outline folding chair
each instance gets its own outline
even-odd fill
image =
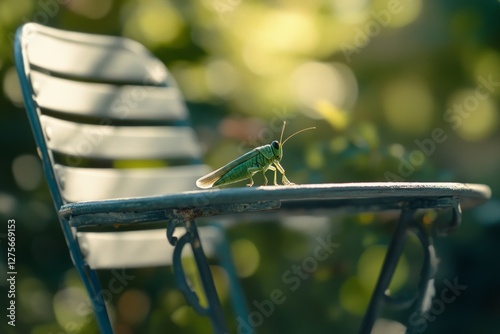
[[[166,263],[168,259],[157,254],[164,252],[163,256],[172,256],[176,282],[196,311],[210,317],[215,334],[228,332],[207,262],[200,243],[196,218],[230,214],[236,218],[242,214],[261,211],[265,214],[296,214],[327,215],[336,210],[351,212],[391,210],[401,210],[401,215],[388,249],[374,293],[360,329],[361,333],[370,333],[383,305],[390,299],[386,292],[404,247],[408,231],[415,233],[423,248],[424,258],[417,297],[410,305],[420,315],[428,311],[425,301],[430,292],[436,267],[430,233],[413,217],[417,210],[452,208],[453,216],[444,234],[459,226],[462,208],[480,205],[492,195],[486,185],[454,183],[413,183],[405,182],[321,184],[188,191],[206,168],[199,164],[199,150],[191,129],[186,124],[186,113],[181,97],[165,68],[139,45],[126,39],[65,32],[29,23],[18,30],[15,49],[16,63],[29,117],[57,211],[75,265],[93,301],[101,331],[107,333],[112,330],[99,296],[99,284],[93,266],[111,266],[129,244],[120,234],[103,234],[114,226],[142,228],[152,224],[166,228],[167,239],[175,246],[172,254],[166,252],[159,234],[154,236],[142,235],[132,243],[133,250],[149,242],[159,249],[146,257],[131,251],[130,260],[135,265],[155,258],[155,263]],[[200,305],[199,298],[187,284],[179,253],[187,244],[191,244],[209,306]],[[193,164],[152,169],[111,168],[108,161],[139,160],[172,159],[178,164],[187,161]],[[104,245],[98,241],[102,234],[108,240],[118,239],[117,251],[104,259],[101,251],[92,252],[88,249]],[[178,227],[185,227],[185,232],[179,239],[173,235]],[[237,284],[230,292],[238,297]],[[229,264],[227,251],[220,253]],[[202,241],[204,249],[210,243]],[[93,163],[101,168],[88,167]],[[244,310],[244,303],[240,303],[240,310]],[[414,330],[410,322],[408,332]]]
[[[162,195],[193,190],[196,179],[207,172],[208,168],[200,163],[200,148],[194,133],[188,122],[188,113],[181,94],[165,67],[139,44],[123,38],[93,35],[63,31],[31,23],[21,26],[17,32],[15,50],[16,63],[29,118],[57,212],[67,203],[116,198]],[[112,333],[95,269],[129,268],[168,265],[175,261],[175,267],[181,268],[180,255],[166,240],[166,225],[144,230],[117,232],[85,232],[69,226],[62,216],[61,224],[73,261],[94,305],[100,329],[104,333]],[[207,255],[218,258],[226,269],[231,282],[230,290],[236,312],[245,315],[246,308],[228,252],[222,229],[212,226],[201,228],[200,235]],[[222,323],[222,314],[203,250],[198,246],[195,250],[195,258],[205,270],[200,274],[210,303],[209,308],[198,307],[199,311],[210,316],[216,322]],[[181,269],[176,269],[176,279],[188,296],[192,296]],[[199,244],[197,231],[192,231],[183,240]],[[159,165],[159,168],[129,168],[138,165]],[[116,216],[116,226],[120,225],[120,218]]]

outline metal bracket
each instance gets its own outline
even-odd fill
[[[229,333],[225,322],[221,304],[216,291],[215,286],[208,262],[203,250],[195,222],[190,219],[183,221],[177,218],[174,218],[168,221],[167,233],[167,237],[170,243],[174,245],[173,266],[176,284],[195,311],[202,315],[210,318],[215,334],[224,334]],[[201,280],[202,285],[209,305],[205,307],[200,304],[200,299],[188,284],[185,272],[182,263],[182,249],[189,243],[192,249]],[[182,223],[186,229],[186,233],[179,239],[173,236],[174,229]],[[188,211],[183,212],[188,216]]]
[[[169,242],[172,246],[176,246],[178,242],[178,238],[174,236],[173,235],[175,231],[176,228],[184,222],[180,220],[172,218],[173,219],[168,220],[167,225],[166,235]]]
[[[262,201],[264,202],[242,203],[229,203],[222,205],[208,205],[201,207],[183,208],[179,209],[165,210],[164,212],[167,223],[167,238],[171,245],[175,246],[177,242],[177,237],[173,236],[176,228],[185,222],[194,220],[195,218],[202,217],[206,217],[218,215],[224,215],[248,212],[253,212],[276,209],[280,207],[281,203],[280,201]]]
[[[436,229],[436,233],[439,235],[444,236],[448,235],[453,232],[460,226],[462,217],[462,210],[460,202],[458,197],[452,197],[451,200],[452,213],[452,217],[448,225],[444,227],[440,227]]]

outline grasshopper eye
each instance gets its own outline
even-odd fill
[[[280,144],[276,141],[273,141],[271,144],[273,149],[278,150],[280,148]]]

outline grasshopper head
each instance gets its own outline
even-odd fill
[[[273,156],[279,161],[281,161],[283,154],[282,146],[279,141],[274,140],[271,144],[271,147],[273,152]]]

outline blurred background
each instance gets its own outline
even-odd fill
[[[435,306],[430,319],[419,319],[419,333],[500,333],[500,198],[500,150],[500,3],[495,0],[462,1],[382,0],[267,0],[0,0],[0,215],[1,269],[0,282],[2,301],[6,295],[6,236],[8,219],[16,219],[17,291],[17,327],[6,326],[5,316],[0,326],[3,333],[57,334],[62,333],[98,333],[95,322],[87,306],[89,302],[70,260],[36,152],[14,66],[12,44],[16,27],[30,21],[68,30],[123,36],[139,41],[167,65],[185,95],[192,115],[192,122],[205,148],[205,162],[216,168],[255,147],[278,139],[283,120],[287,120],[286,135],[311,125],[318,128],[287,142],[282,163],[290,180],[297,183],[380,181],[429,181],[483,183],[492,187],[493,199],[481,207],[465,211],[462,227],[448,238],[434,238],[441,267],[435,282],[438,297],[451,281],[466,287],[453,302]],[[232,251],[251,312],[277,289],[283,291],[285,299],[258,326],[257,333],[356,333],[371,294],[397,217],[391,214],[365,214],[328,219],[319,217],[295,217],[283,223],[271,221],[255,225],[243,223],[228,230]],[[126,271],[134,278],[108,300],[117,333],[211,333],[208,321],[195,314],[175,288],[169,267]],[[417,286],[422,254],[415,238],[410,239],[391,286],[394,294],[409,294]],[[319,235],[338,244],[334,252],[302,279],[288,272],[313,254]],[[376,324],[381,333],[402,333],[400,322],[407,323],[409,314],[384,310],[384,320]],[[234,333],[242,323],[231,315],[225,275],[214,262],[213,269],[220,294]],[[439,218],[433,211],[422,217],[427,223]],[[101,278],[104,285],[116,274],[104,271]]]

